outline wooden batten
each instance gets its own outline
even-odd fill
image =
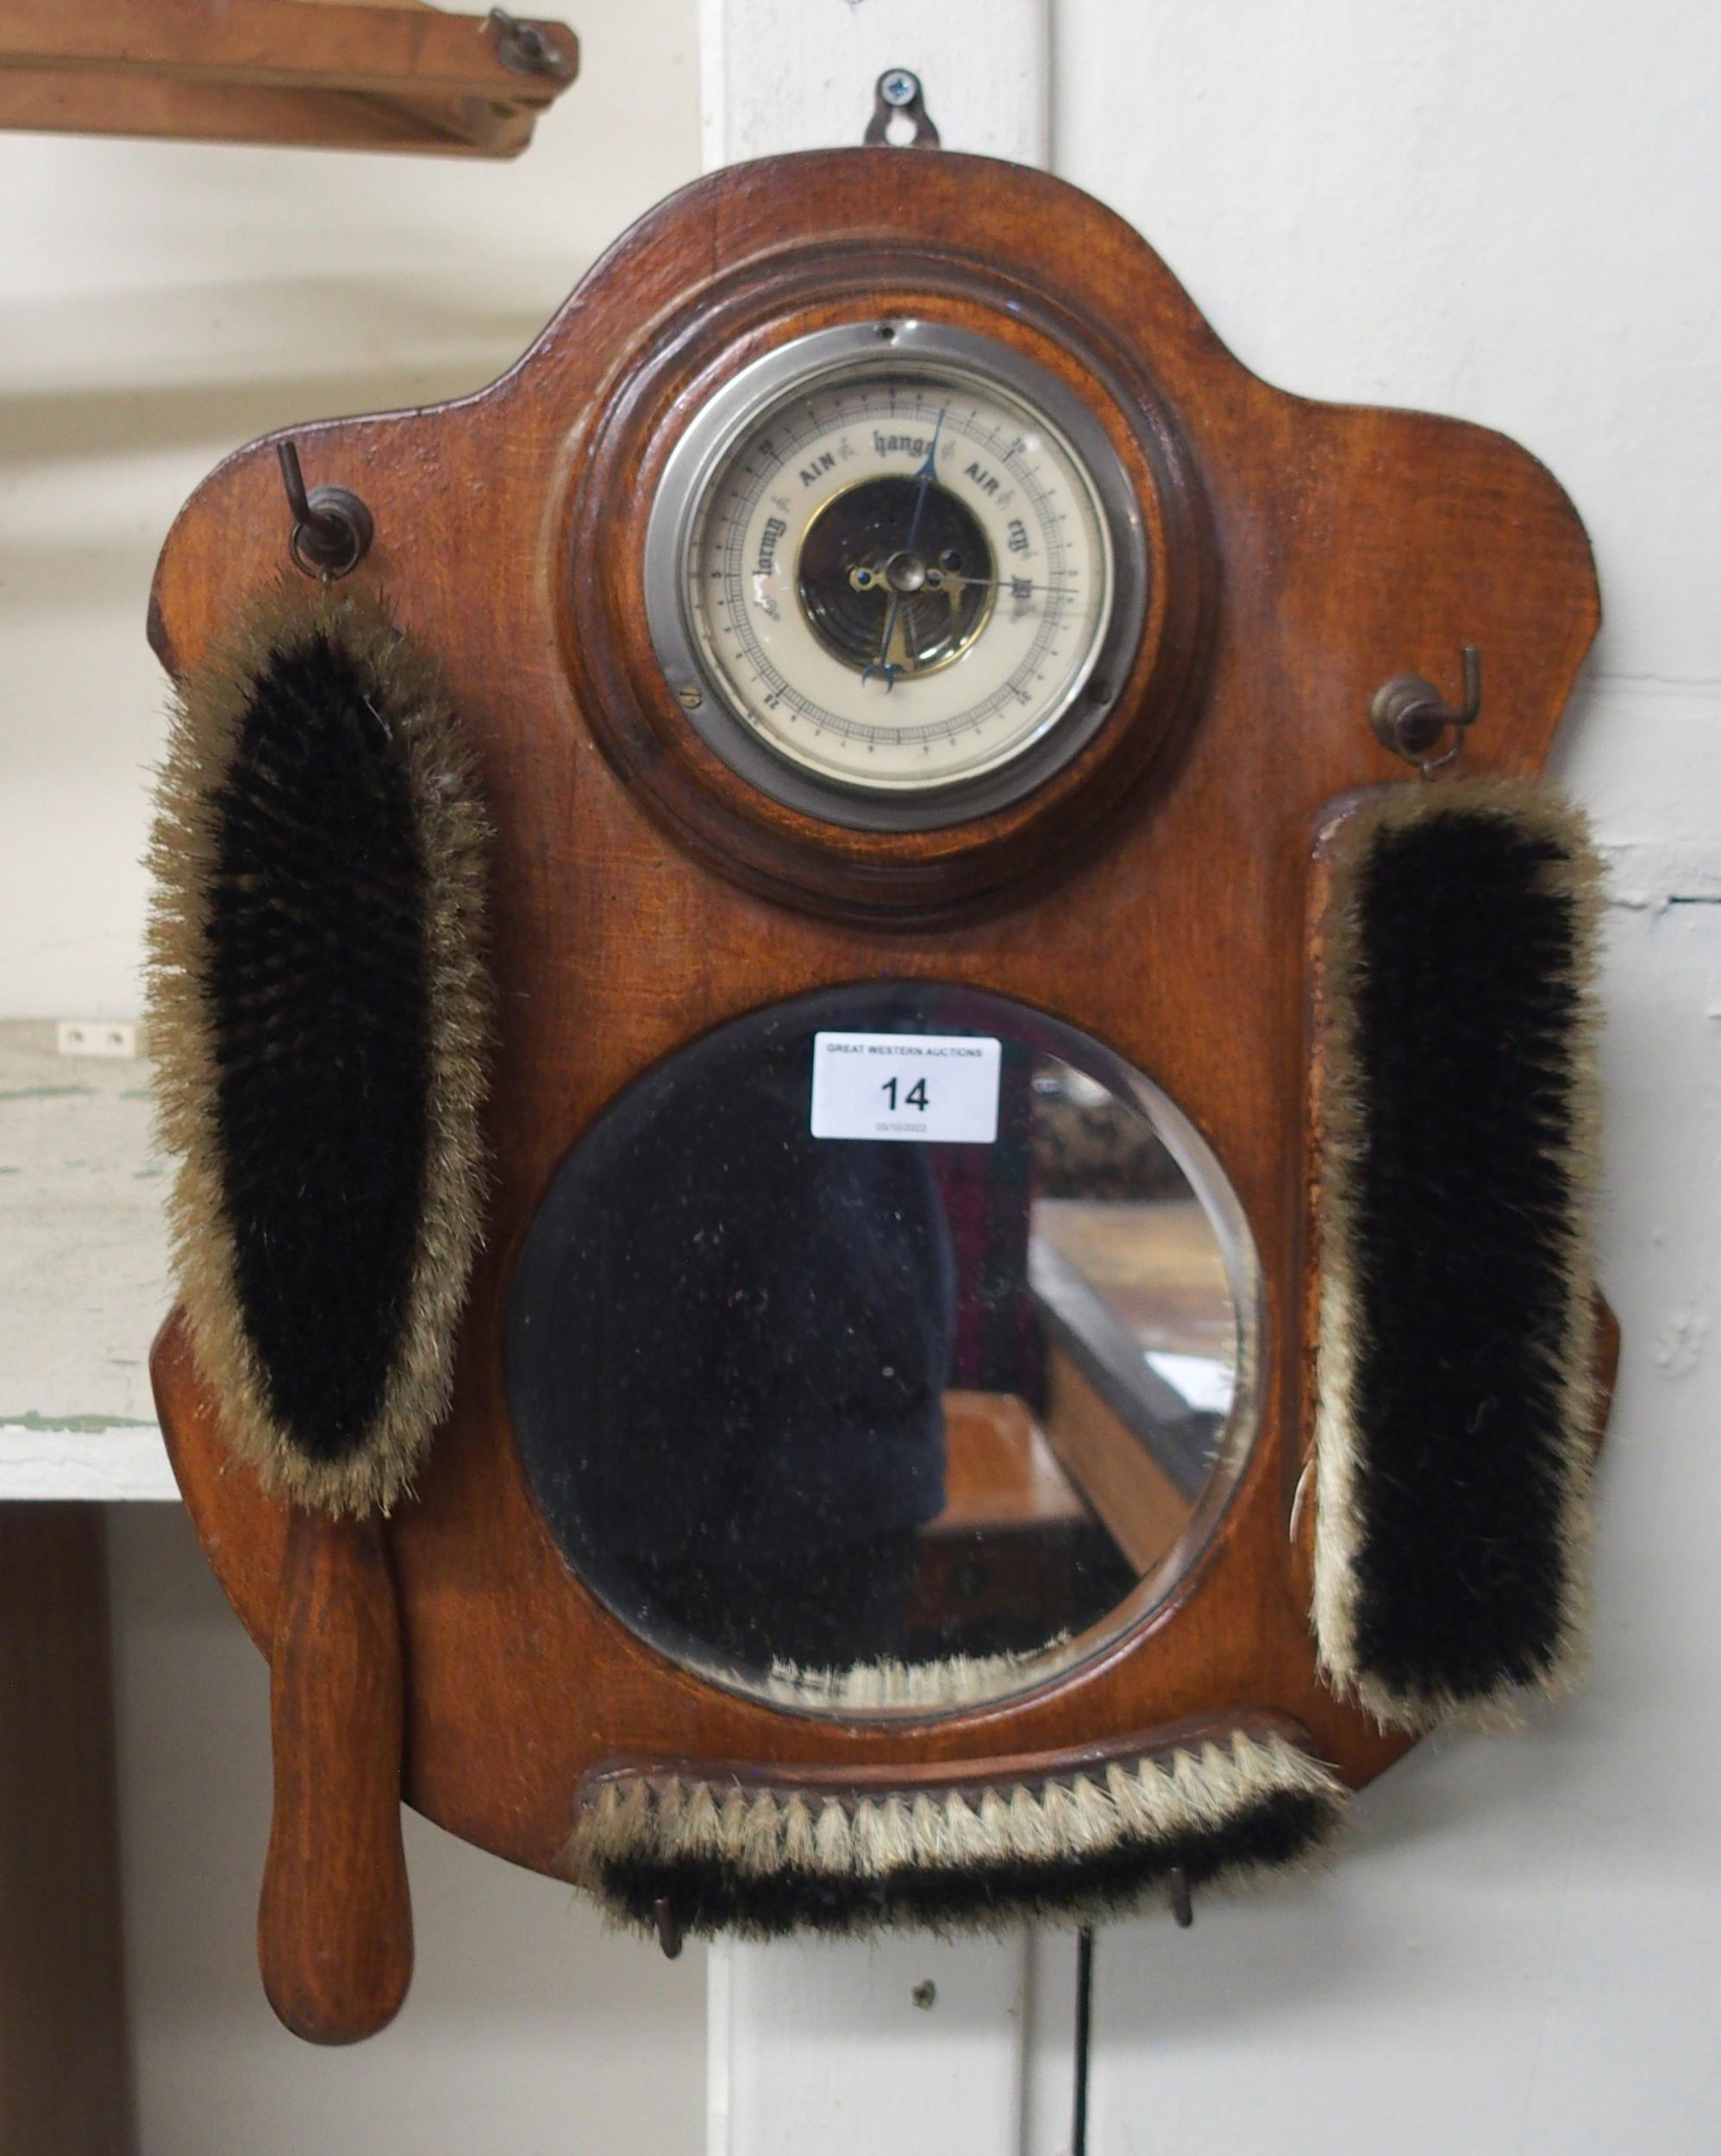
[[[450,15],[426,6],[374,5],[372,0],[235,0],[217,9],[192,0],[101,0],[72,9],[41,0],[6,0],[0,6],[0,128],[504,158],[524,150],[538,117],[574,79],[578,41],[564,24],[523,20],[512,35],[482,15]]]

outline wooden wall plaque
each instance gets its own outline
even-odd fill
[[[1355,1787],[1405,1748],[1321,1683],[1290,1523],[1308,1428],[1307,906],[1317,818],[1336,795],[1407,777],[1367,724],[1376,687],[1407,671],[1450,683],[1461,644],[1486,653],[1486,705],[1467,766],[1518,775],[1538,770],[1599,619],[1590,547],[1569,500],[1536,459],[1498,434],[1442,417],[1312,404],[1261,382],[1225,350],[1150,248],[1109,210],[1048,175],[961,155],[867,150],[780,158],[702,179],[649,214],[596,266],[526,356],[490,388],[446,405],[294,429],[309,480],[353,488],[374,516],[376,544],[356,572],[436,655],[478,747],[497,828],[491,950],[501,1017],[487,1128],[495,1168],[487,1237],[460,1344],[456,1399],[416,1495],[390,1521],[407,1666],[404,1794],[447,1829],[532,1869],[559,1871],[580,1778],[622,1758],[751,1762],[867,1783],[1114,1745],[1195,1716],[1288,1715]],[[1140,1610],[1090,1656],[1023,1694],[919,1718],[797,1712],[702,1680],[619,1623],[561,1555],[528,1484],[510,1420],[504,1360],[509,1295],[525,1238],[557,1168],[607,1106],[648,1068],[724,1021],[810,989],[885,980],[941,982],[1009,997],[1084,1031],[1153,1081],[1188,1117],[1238,1196],[1261,1265],[1258,1432],[1220,1520],[1171,1595]],[[1142,626],[1096,731],[1038,787],[971,819],[911,830],[838,825],[751,787],[689,721],[647,620],[646,527],[660,479],[696,413],[752,362],[825,329],[908,321],[984,335],[1054,378],[1090,412],[1135,492],[1148,573]],[[278,574],[287,531],[272,437],[238,453],[197,490],[166,542],[151,603],[151,641],[171,674],[197,664],[237,595]],[[153,1368],[176,1472],[222,1585],[260,1645],[271,1641],[286,1518],[228,1458],[178,1320],[159,1340]]]

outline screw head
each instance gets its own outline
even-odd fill
[[[703,704],[703,693],[697,685],[689,684],[678,690],[678,699],[683,708],[690,711],[696,710]]]
[[[899,109],[913,104],[919,94],[920,87],[917,77],[911,72],[903,69],[894,69],[886,72],[879,79],[879,93],[887,105]]]

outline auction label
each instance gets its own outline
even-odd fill
[[[821,1031],[815,1034],[810,1128],[815,1138],[992,1144],[997,1134],[1001,1045],[997,1038]]]

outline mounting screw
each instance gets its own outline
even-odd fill
[[[868,146],[938,147],[940,133],[926,111],[922,82],[914,72],[900,66],[888,68],[876,79],[874,110],[862,139]]]
[[[703,705],[703,693],[697,685],[689,684],[678,690],[678,699],[684,709],[692,712]]]
[[[488,19],[496,32],[496,53],[503,66],[518,73],[547,76],[561,82],[573,80],[573,69],[559,46],[535,23],[521,21],[501,7],[491,7]]]

